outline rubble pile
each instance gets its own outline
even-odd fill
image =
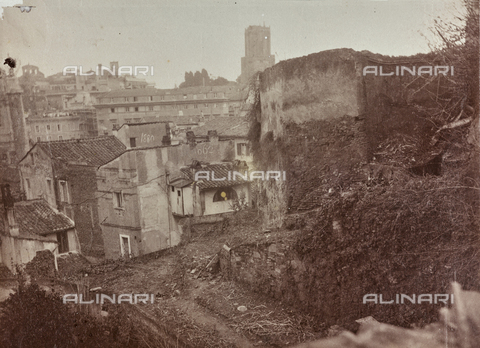
[[[396,134],[380,143],[373,153],[373,162],[405,168],[408,168],[419,164],[420,157],[418,153],[421,146],[421,141],[416,137],[406,134],[396,133]]]
[[[49,250],[44,250],[40,251],[37,251],[36,256],[27,264],[25,269],[26,273],[30,275],[34,279],[42,278],[46,277],[47,278],[51,278],[55,276],[55,263],[54,254]]]
[[[74,281],[79,279],[79,277],[83,272],[82,270],[89,267],[90,263],[83,255],[76,253],[71,253],[57,257],[58,271],[58,278],[69,281]]]

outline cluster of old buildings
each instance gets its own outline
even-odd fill
[[[250,180],[241,176],[222,181],[196,180],[195,172],[215,172],[217,178],[230,171],[251,169],[252,161],[247,141],[248,125],[244,116],[247,110],[245,84],[232,83],[222,86],[203,86],[160,90],[135,77],[114,75],[78,76],[58,74],[46,78],[35,65],[25,65],[20,78],[2,71],[0,78],[0,181],[2,190],[0,209],[0,262],[15,272],[15,266],[30,262],[37,251],[48,249],[58,256],[77,251],[94,260],[143,255],[178,244],[186,230],[193,224],[205,221],[215,221],[218,217],[235,209],[234,202],[240,200],[251,204]],[[246,31],[246,57],[242,58],[242,74],[240,80],[244,83],[256,72],[274,64],[274,57],[270,57],[270,29],[265,27],[249,27]],[[112,62],[110,68],[118,67],[118,62]]]

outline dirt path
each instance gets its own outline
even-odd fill
[[[154,306],[142,306],[141,310],[158,319],[169,322],[173,329],[177,329],[175,334],[188,338],[196,346],[200,347],[203,343],[213,347],[254,347],[254,343],[241,334],[234,331],[224,323],[223,319],[205,309],[194,300],[209,283],[205,281],[190,278],[186,280],[178,273],[176,261],[177,255],[169,255],[146,264],[138,265],[134,264],[126,265],[106,274],[90,276],[90,288],[100,286],[103,291],[115,293],[152,293],[156,295]]]
[[[259,232],[254,219],[245,218],[249,225],[234,224],[235,228],[225,229],[225,224],[214,226],[201,226],[187,244],[170,250],[114,266],[95,274],[95,270],[89,274],[90,288],[101,287],[103,291],[119,294],[121,293],[156,294],[154,305],[142,305],[142,310],[147,311],[151,317],[168,324],[172,335],[184,339],[195,347],[279,347],[301,342],[319,337],[319,333],[314,331],[315,324],[310,318],[268,297],[256,293],[224,278],[213,270],[205,269],[208,263],[222,247],[224,243],[237,244]]]

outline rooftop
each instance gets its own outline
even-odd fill
[[[209,130],[216,130],[218,136],[245,137],[247,137],[249,129],[249,125],[247,119],[244,117],[230,117],[217,117],[213,119],[206,121],[204,125],[192,129],[192,130],[196,136],[207,136]]]
[[[32,200],[16,202],[14,205],[15,219],[19,229],[19,237],[25,239],[46,240],[45,236],[53,233],[65,231],[74,228],[75,226],[73,221],[65,215],[53,209],[47,202],[42,199]],[[3,206],[0,209],[3,212],[0,215],[0,232],[5,233]]]
[[[64,140],[45,142],[39,142],[33,147],[38,146],[48,155],[55,160],[59,160],[70,163],[79,163],[94,166],[99,166],[110,161],[115,158],[126,150],[125,146],[119,139],[114,136],[103,136],[100,137]]]

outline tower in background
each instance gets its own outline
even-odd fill
[[[110,62],[110,70],[113,71],[114,71],[115,77],[118,77],[119,75],[118,73],[119,65],[118,61],[113,61],[115,62]]]
[[[274,55],[271,55],[271,46],[270,27],[260,26],[249,26],[245,31],[245,57],[241,57],[241,83],[247,83],[250,78],[255,72],[264,70],[269,67],[273,66],[275,63],[275,59]]]

